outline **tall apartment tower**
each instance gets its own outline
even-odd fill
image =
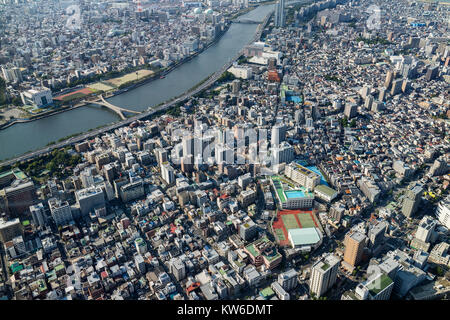
[[[278,27],[284,27],[285,25],[285,0],[279,0],[276,6],[275,19],[275,26]]]
[[[47,224],[47,216],[46,218],[44,207],[42,203],[38,203],[38,204],[30,206],[29,209],[31,213],[33,221],[36,226],[43,227]]]
[[[439,202],[438,207],[436,211],[436,217],[440,222],[442,224],[447,228],[450,229],[450,195],[447,196],[447,197]]]
[[[392,82],[391,95],[395,95],[400,93],[402,89],[403,79],[398,79]]]
[[[310,284],[309,284],[311,292],[312,292],[318,297],[322,296],[325,293],[333,286],[337,279],[337,275],[340,259],[334,255],[329,254],[312,265],[311,271]]]
[[[298,282],[297,277],[297,273],[294,268],[293,270],[292,268],[282,273],[281,272],[278,276],[278,280],[277,280],[280,285],[284,290],[289,291],[293,289],[297,286]]]
[[[5,198],[6,210],[10,217],[17,217],[29,210],[29,207],[35,203],[37,199],[36,191],[34,183],[31,181],[14,184],[4,189],[5,194]]]
[[[194,144],[195,140],[193,136],[191,135],[187,135],[182,138],[182,144],[183,152],[183,156],[187,156],[195,154],[194,153]]]
[[[383,88],[379,88],[379,91],[378,100],[382,102],[385,100],[386,96],[386,88],[382,87]]]
[[[353,103],[346,103],[344,111],[344,115],[349,119],[350,119],[356,116],[357,114],[357,105]]]
[[[417,185],[411,189],[406,192],[405,197],[403,201],[402,211],[403,215],[409,218],[411,218],[415,213],[420,203],[422,192],[423,194],[423,189],[421,186]]]
[[[393,79],[393,71],[391,70],[389,70],[386,75],[385,84],[384,82],[384,86],[387,90],[389,88],[391,83]]]
[[[66,224],[73,220],[73,218],[70,205],[67,201],[62,201],[59,199],[55,198],[51,198],[48,202],[50,209],[50,211],[55,223],[57,226],[61,226]]]
[[[437,222],[435,219],[430,216],[424,216],[420,222],[415,234],[415,238],[425,243],[429,243],[433,239],[433,235]]]
[[[233,79],[232,86],[232,93],[236,95],[239,94],[240,89],[241,81],[237,79],[235,79],[234,81]]]
[[[157,161],[159,165],[162,165],[160,164],[168,161],[168,154],[167,150],[166,150],[162,148],[157,148],[153,150]]]
[[[354,267],[361,261],[362,255],[366,240],[366,236],[358,231],[350,231],[345,237],[344,244],[345,242],[344,262],[352,267]]]
[[[285,126],[281,124],[277,124],[272,128],[271,137],[271,145],[273,146],[271,147],[280,145],[285,139],[286,135],[286,128]]]

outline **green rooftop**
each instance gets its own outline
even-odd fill
[[[10,268],[13,274],[14,273],[15,273],[24,269],[24,266],[23,265],[16,262],[17,263],[12,264],[10,267]]]
[[[353,291],[349,290],[343,293],[345,294],[342,294],[349,297],[353,300],[360,300],[360,298],[356,296],[356,295]]]
[[[260,293],[264,298],[268,298],[272,297],[275,293],[274,292],[270,287],[266,287],[266,288],[260,291]]]
[[[44,280],[42,279],[38,280],[39,282],[39,291],[41,292],[47,290],[47,287]]]
[[[246,247],[247,251],[249,251],[251,255],[253,255],[255,257],[259,256],[259,255],[253,243],[247,246]]]
[[[21,169],[16,168],[15,169],[7,171],[0,173],[0,179],[4,178],[10,175],[14,175],[16,179],[20,179],[22,180],[26,178],[28,177],[20,170]]]
[[[61,264],[57,265],[54,269],[56,270],[54,271],[59,271],[63,269],[64,269],[64,264]]]
[[[273,180],[272,181],[277,193],[280,200],[280,201],[284,203],[286,200],[284,193],[284,191],[280,180],[278,176],[274,176],[270,178]]]
[[[274,175],[271,179],[275,188],[278,198],[281,203],[285,203],[289,199],[300,197],[313,197],[313,192],[308,192],[306,188],[300,186],[298,187],[292,182],[286,178]],[[287,185],[288,190],[284,190],[286,185]]]
[[[273,248],[271,253],[269,254],[263,254],[264,257],[270,262],[279,258],[282,255],[274,248]]]
[[[367,286],[371,295],[375,296],[382,291],[387,287],[393,282],[390,277],[384,274],[383,274],[378,278],[377,278],[370,282]]]
[[[315,187],[315,191],[316,190],[324,194],[329,197],[332,197],[336,192],[337,191],[327,186],[323,185],[319,185]]]
[[[257,257],[261,255],[269,261],[275,260],[281,256],[281,255],[274,247],[272,252],[268,254],[260,254],[256,248],[256,246],[260,244],[262,242],[270,242],[270,240],[265,236],[261,238],[252,243],[245,247],[249,253],[255,257]]]
[[[323,263],[323,266],[322,264],[321,268],[323,271],[329,270],[327,269],[331,266],[327,263]]]

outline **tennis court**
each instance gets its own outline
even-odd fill
[[[272,225],[272,229],[275,237],[280,246],[289,246],[290,242],[288,238],[288,230],[292,229],[316,227],[320,229],[323,232],[321,225],[317,222],[315,214],[311,211],[295,210],[282,210],[277,212],[277,216]]]
[[[287,230],[292,229],[299,228],[299,225],[294,215],[290,214],[286,215],[282,215],[281,217],[283,221],[283,223]]]
[[[278,242],[285,241],[286,239],[285,235],[284,234],[283,230],[278,228],[279,229],[274,229],[275,235],[277,239]]]

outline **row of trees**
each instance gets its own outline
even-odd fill
[[[7,103],[6,88],[6,83],[4,79],[0,77],[0,105],[3,105]]]
[[[218,78],[217,82],[221,83],[226,82],[227,82],[231,81],[235,79],[235,77],[231,72],[227,71],[226,71]]]
[[[349,124],[348,119],[345,115],[345,117],[340,119],[339,121],[342,126],[345,127],[356,127],[356,120],[354,119],[353,118]]]

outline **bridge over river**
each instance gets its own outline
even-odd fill
[[[95,104],[103,106],[113,111],[118,114],[121,118],[123,120],[127,119],[126,118],[125,113],[130,113],[137,114],[141,113],[139,111],[131,110],[114,105],[110,103],[104,99],[103,95],[100,95],[98,99],[92,100],[86,100],[84,101],[88,104]]]

